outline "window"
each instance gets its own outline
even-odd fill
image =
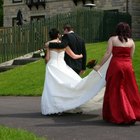
[[[33,3],[37,3],[39,1],[37,0],[33,0]]]
[[[45,0],[39,0],[39,2],[45,2]]]
[[[23,1],[24,0],[13,0],[13,3],[19,3]]]
[[[17,24],[17,18],[15,17],[13,18],[12,19],[12,26],[16,26]]]
[[[33,6],[34,6],[38,9],[41,4],[44,8],[45,10],[45,0],[26,0],[26,3],[27,5],[30,9],[30,11]]]
[[[43,15],[39,16],[31,16],[31,21],[36,21],[40,20],[45,19],[45,16]]]

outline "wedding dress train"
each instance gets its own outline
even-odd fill
[[[107,68],[110,60],[108,60],[100,69],[98,73],[94,70],[91,71],[86,77],[82,78],[76,73],[68,66],[66,64],[64,60],[64,51],[60,52],[52,51],[50,51],[50,59],[46,66],[46,71],[45,78],[44,87],[41,99],[41,110],[43,115],[45,115],[57,113],[66,111],[80,107],[84,109],[88,109],[87,105],[89,101],[91,101],[92,98],[94,102],[96,102],[93,98],[104,88],[105,84],[105,77]],[[104,90],[101,94],[100,98],[102,99],[104,92],[103,94]],[[92,104],[90,104],[90,108],[92,108]]]

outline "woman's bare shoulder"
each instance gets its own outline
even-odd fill
[[[135,46],[135,43],[133,39],[131,38],[129,38],[128,41],[131,45],[132,43],[132,46]]]
[[[111,36],[108,41],[113,41],[117,39],[119,37],[115,36]]]
[[[128,40],[133,42],[135,41],[131,38],[128,38]]]
[[[111,36],[110,38],[111,40],[115,40],[118,39],[118,36]]]

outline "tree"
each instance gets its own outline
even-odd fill
[[[3,26],[3,0],[0,0],[0,27]]]

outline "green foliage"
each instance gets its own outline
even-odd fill
[[[44,84],[45,70],[45,64],[43,59],[42,59],[39,61],[35,62],[19,67],[16,68],[3,73],[0,73],[0,95],[23,96],[40,96],[42,93],[43,88]],[[87,56],[87,62],[91,60],[91,59],[95,59],[98,60],[98,64],[105,53],[107,42],[101,42],[99,43],[86,44]],[[139,88],[140,86],[140,72],[139,74],[140,68],[139,56],[140,52],[140,42],[136,42],[136,49],[133,60],[134,68],[136,76],[136,79],[138,83]],[[81,76],[84,77],[91,71],[91,69],[87,69],[85,73]]]
[[[3,0],[0,0],[0,8],[2,8],[3,2]]]
[[[136,43],[136,47],[133,60],[133,64],[136,78],[139,88],[140,88],[140,57],[139,59],[140,55],[139,56],[140,52],[140,41],[137,41]]]
[[[0,26],[3,26],[3,0],[0,0]]]
[[[40,138],[36,136],[32,133],[30,133],[24,130],[19,129],[15,129],[2,126],[0,126],[0,140],[46,140],[44,138]]]
[[[32,63],[19,67],[16,68],[3,73],[0,73],[0,80],[1,78],[0,85],[0,94],[3,95],[14,95],[23,96],[21,95],[27,96],[25,95],[31,96],[29,95],[35,96],[40,95],[42,91],[44,81],[45,67],[44,60]]]

